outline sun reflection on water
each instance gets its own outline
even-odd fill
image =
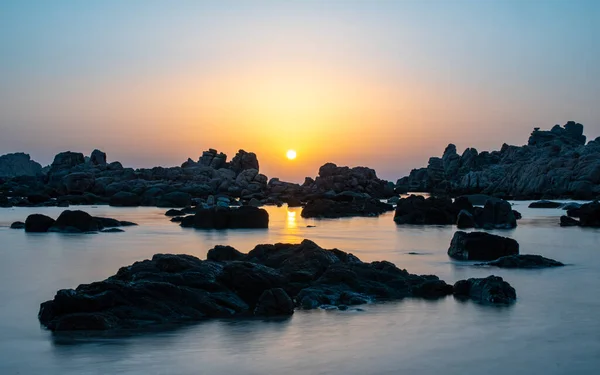
[[[296,211],[289,211],[288,209],[287,214],[287,216],[286,227],[290,229],[297,228],[296,217]]]

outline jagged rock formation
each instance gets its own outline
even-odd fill
[[[254,197],[264,199],[267,194],[267,177],[259,172],[256,154],[240,150],[230,163],[226,162],[227,156],[212,149],[204,152],[197,163],[190,160],[181,167],[141,169],[124,168],[119,162],[107,163],[106,153],[95,149],[88,159],[81,153],[67,151],[56,155],[46,174],[37,173],[35,177],[23,177],[0,181],[0,206],[25,205],[55,205],[108,203],[117,206],[135,206],[142,205],[168,207],[184,207],[191,204],[193,198],[205,198],[212,194],[223,194],[233,197],[242,197],[249,200]]]
[[[103,281],[81,285],[75,289],[59,290],[53,300],[41,304],[38,317],[43,325],[53,331],[122,329],[143,327],[153,324],[180,322],[219,317],[291,315],[295,308],[313,309],[322,306],[344,308],[373,301],[401,299],[406,297],[425,298],[437,298],[452,294],[456,289],[433,275],[414,275],[386,261],[363,262],[353,255],[336,249],[326,250],[305,239],[301,244],[258,245],[246,255],[228,246],[218,246],[208,252],[208,259],[204,261],[189,255],[157,254],[150,260],[145,260],[120,269],[116,274]],[[460,296],[490,303],[506,303],[508,297],[516,298],[509,284],[498,278],[469,280],[457,283]]]
[[[505,143],[499,151],[479,153],[475,148],[468,148],[459,156],[454,145],[449,145],[441,158],[437,157],[430,158],[428,167],[412,170],[409,176],[397,180],[397,190],[420,191],[458,195],[480,193],[518,199],[563,198],[590,199],[600,194],[600,137],[585,145],[586,138],[583,134],[583,125],[570,121],[563,127],[556,125],[549,131],[534,129],[526,146],[510,146]]]
[[[42,174],[42,166],[38,163],[32,160],[31,159],[29,154],[21,153],[13,153],[0,156],[0,178],[9,178],[21,176],[34,176]]]

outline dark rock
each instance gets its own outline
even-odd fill
[[[80,285],[77,289],[59,290],[53,300],[41,304],[38,318],[43,325],[53,331],[126,329],[144,327],[148,325],[192,321],[208,318],[221,317],[288,315],[293,313],[294,307],[311,308],[328,305],[344,309],[348,306],[382,300],[398,299],[407,297],[436,298],[451,294],[455,289],[434,276],[412,275],[388,262],[364,263],[352,255],[336,249],[326,250],[305,239],[301,244],[258,245],[247,256],[227,247],[217,247],[208,254],[213,260],[202,261],[190,255],[157,254],[151,258],[120,269],[117,274],[103,281]],[[245,261],[232,260],[241,256]]]
[[[600,227],[600,202],[594,200],[594,202],[583,204],[578,210],[578,214],[580,225],[583,227]],[[570,210],[569,209],[568,214]]]
[[[207,254],[207,260],[215,261],[219,262],[230,261],[236,261],[245,259],[246,255],[240,252],[234,248],[230,246],[217,245],[212,249],[209,250]]]
[[[69,151],[63,152],[56,155],[52,164],[51,165],[51,170],[53,171],[64,170],[68,170],[74,167],[85,163],[85,159],[82,153],[78,153]]]
[[[191,215],[184,218],[181,223],[181,227],[193,227],[199,229],[226,229],[247,228],[251,229],[256,228],[268,228],[269,217],[266,210],[249,206],[244,206],[237,208],[231,208],[215,206],[215,207],[199,209],[195,215]]]
[[[518,220],[522,219],[522,214],[519,212],[515,210],[512,210],[512,212],[516,220]]]
[[[259,170],[259,165],[258,160],[255,154],[251,152],[249,153],[243,150],[239,150],[237,154],[233,158],[230,163],[229,168],[237,174],[245,170],[250,169]]]
[[[351,201],[341,201],[329,199],[320,199],[309,201],[302,210],[301,216],[307,218],[319,217],[322,218],[333,218],[357,216],[377,216],[381,214],[394,209],[393,206],[375,199],[369,198],[351,198]]]
[[[103,233],[117,233],[124,232],[124,230],[117,228],[107,228],[109,229],[104,229],[100,231]]]
[[[560,226],[562,227],[575,226],[579,226],[580,224],[580,222],[579,221],[568,216],[567,216],[564,215],[560,217]]]
[[[67,230],[68,232],[73,230],[70,228],[75,228],[79,231],[84,232],[97,231],[103,228],[98,221],[93,217],[86,212],[79,210],[64,210],[59,216],[53,226],[56,230],[61,231]]]
[[[285,291],[283,288],[275,288],[273,289],[265,290],[260,297],[254,311],[254,315],[259,316],[273,316],[292,315],[294,311],[294,304],[292,300]]]
[[[42,173],[42,168],[40,164],[32,160],[31,159],[29,154],[21,153],[13,153],[0,156],[0,177],[5,178],[11,178],[19,176],[35,176]]]
[[[519,253],[519,243],[513,239],[499,236],[483,232],[472,232],[468,233],[461,231],[457,231],[453,237],[447,254],[454,259],[463,260],[494,260],[501,257],[509,255],[514,255]]]
[[[97,149],[95,149],[91,154],[90,158],[90,162],[92,165],[105,166],[107,163],[106,153],[103,152]]]
[[[558,208],[562,206],[563,204],[559,202],[555,202],[546,200],[543,200],[539,201],[533,202],[527,207],[532,208]]]
[[[111,206],[126,207],[132,207],[139,206],[141,201],[139,196],[135,194],[128,192],[122,191],[118,192],[111,197],[109,203]]]
[[[475,220],[473,216],[469,211],[465,210],[461,210],[458,215],[456,224],[458,229],[474,228],[476,224],[475,225]]]
[[[422,196],[412,195],[398,201],[395,212],[394,221],[398,224],[416,224],[421,225],[425,224],[432,225],[448,225],[456,223],[458,211],[453,208],[451,199],[447,198],[430,197],[426,199]]]
[[[505,256],[497,259],[497,260],[477,265],[483,265],[494,266],[502,268],[542,268],[551,267],[564,266],[564,264],[555,260],[543,257],[539,255],[528,255],[515,255]]]
[[[489,276],[486,278],[471,278],[467,280],[461,280],[454,284],[454,296],[469,298],[477,302],[485,304],[510,304],[516,301],[516,293],[514,288],[500,277],[494,276]]]
[[[77,172],[66,175],[67,176],[63,177],[62,182],[68,194],[74,194],[72,193],[80,194],[85,192],[91,190],[94,185],[95,180],[93,174],[84,172]]]
[[[25,232],[47,232],[49,228],[53,226],[55,222],[55,220],[45,215],[39,214],[33,214],[28,216],[25,222]]]
[[[510,203],[504,200],[496,198],[492,198],[487,200],[483,208],[474,209],[474,215],[477,228],[494,229],[508,229],[515,228],[517,225],[516,218],[514,214]]]
[[[48,194],[40,193],[32,193],[28,195],[27,196],[27,200],[32,204],[37,205],[48,201],[52,199],[51,198]]]
[[[181,210],[173,209],[169,209],[165,214],[165,216],[173,217],[174,216],[181,216],[185,215],[185,212]]]
[[[25,223],[18,221],[17,222],[13,222],[10,227],[12,229],[24,229],[25,227]]]

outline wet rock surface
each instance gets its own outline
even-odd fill
[[[485,278],[471,278],[467,280],[461,280],[454,284],[454,294],[456,297],[469,298],[477,302],[484,304],[513,304],[516,300],[516,292],[514,288],[500,277],[494,276],[493,275]]]
[[[543,257],[538,255],[523,254],[525,255],[513,255],[501,257],[493,261],[476,265],[481,265],[494,266],[502,268],[543,268],[564,266],[564,264],[555,260]]]
[[[80,285],[75,289],[59,290],[53,300],[41,304],[38,317],[43,325],[53,331],[90,330],[106,330],[145,327],[149,325],[200,320],[205,318],[290,315],[297,308],[310,309],[325,306],[345,309],[350,305],[409,297],[438,298],[458,292],[462,296],[495,303],[506,303],[492,287],[499,282],[491,279],[485,282],[465,281],[457,289],[432,275],[413,275],[386,261],[366,263],[351,254],[336,249],[326,250],[307,239],[299,244],[258,245],[246,255],[228,246],[219,246],[209,251],[209,259],[204,261],[189,255],[157,254],[150,260],[145,260],[120,269],[116,274],[103,281]],[[503,283],[501,291],[507,288]]]

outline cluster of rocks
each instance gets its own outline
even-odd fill
[[[355,193],[367,197],[377,199],[388,198],[395,195],[394,186],[392,182],[386,181],[378,178],[375,170],[365,167],[354,167],[338,166],[332,163],[327,163],[320,167],[318,176],[314,179],[307,176],[303,184],[298,184],[281,181],[277,178],[273,178],[268,182],[269,197],[295,206],[299,206],[301,202],[307,202],[312,200],[321,198],[330,199],[335,196],[341,194]]]
[[[268,212],[264,209],[251,206],[244,206],[237,208],[215,206],[206,208],[198,208],[194,214],[181,217],[172,221],[180,222],[180,226],[201,229],[240,229],[244,228],[249,229],[268,228],[269,220]]]
[[[543,257],[539,255],[519,254],[519,245],[517,241],[511,238],[504,237],[484,232],[473,232],[467,233],[463,231],[457,231],[454,235],[447,253],[451,258],[459,260],[471,260],[490,261],[476,265],[496,266],[502,268],[540,268],[564,266],[564,264],[555,260]]]
[[[336,195],[328,199],[325,198],[308,201],[301,211],[301,216],[307,218],[335,218],[357,216],[364,216],[369,217],[376,216],[394,209],[393,205],[381,202],[380,200],[368,197],[358,193],[345,192]]]
[[[527,145],[521,147],[504,144],[499,151],[479,152],[473,148],[467,148],[462,155],[457,154],[455,145],[449,144],[441,157],[430,157],[427,168],[413,169],[409,175],[398,180],[395,188],[399,190],[429,192],[449,194],[456,196],[467,194],[481,193],[513,199],[565,198],[592,199],[600,195],[600,137],[585,144],[586,138],[583,134],[583,125],[571,121],[562,127],[556,124],[550,131],[543,131],[537,128],[532,132]]]
[[[80,210],[64,210],[56,220],[48,216],[41,214],[33,214],[28,216],[24,222],[16,222],[11,225],[11,229],[25,229],[26,232],[52,232],[69,233],[102,232],[120,232],[119,227],[138,225],[128,221],[120,221],[112,218],[94,217],[88,213]]]
[[[567,209],[567,214],[560,217],[560,226],[570,226],[593,227],[600,228],[600,202],[594,201],[589,203],[583,204],[579,207],[574,206],[571,208]],[[578,220],[574,218],[580,218]]]
[[[406,198],[399,199],[395,211],[394,221],[398,224],[441,225],[450,225],[455,224],[460,228],[508,229],[516,227],[518,218],[522,217],[519,213],[513,210],[509,202],[498,198],[487,197],[483,207],[474,206],[468,196],[461,196],[453,200],[447,197],[433,197],[426,198],[422,196],[411,195]]]
[[[190,205],[193,198],[219,194],[248,199],[266,196],[268,178],[259,172],[259,164],[255,154],[240,150],[229,163],[225,154],[210,150],[203,153],[198,162],[188,161],[180,167],[141,169],[124,168],[119,162],[108,163],[106,154],[98,150],[94,150],[89,158],[80,153],[67,151],[56,155],[53,162],[44,173],[24,174],[5,180],[0,181],[0,206],[13,206],[50,205],[67,206],[71,204],[108,204],[116,206],[138,206],[183,207]]]
[[[6,179],[21,176],[37,176],[42,174],[42,166],[38,163],[32,160],[29,154],[21,153],[13,153],[0,156],[0,178]]]
[[[497,304],[509,302],[510,297],[514,298],[514,291],[509,284],[496,277],[458,281],[453,287],[433,275],[415,276],[387,261],[363,262],[353,255],[336,249],[327,250],[305,239],[301,244],[258,245],[246,255],[229,246],[218,246],[210,250],[205,261],[189,255],[156,254],[149,260],[145,260],[120,269],[117,274],[103,281],[80,285],[75,289],[59,290],[54,299],[41,304],[38,317],[42,324],[53,331],[122,329],[143,327],[147,325],[189,321],[219,317],[293,315],[294,308],[313,309],[319,307],[336,307],[343,310],[351,306],[382,300],[400,299],[405,297],[436,298],[454,294],[480,302]]]

